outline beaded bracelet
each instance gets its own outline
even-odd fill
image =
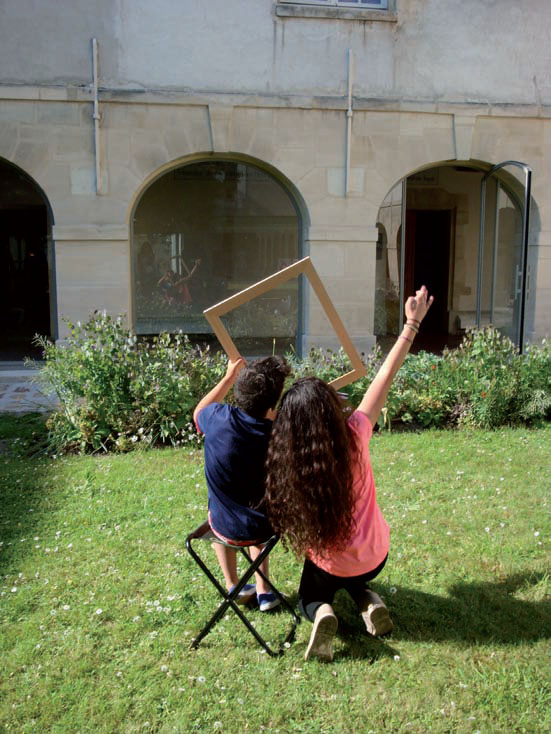
[[[408,338],[405,336],[401,334],[400,333],[399,337],[410,343],[413,343],[413,340]]]

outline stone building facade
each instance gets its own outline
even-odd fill
[[[4,360],[28,351],[30,334],[39,331],[61,340],[67,329],[64,319],[85,321],[95,309],[125,314],[139,334],[177,328],[201,336],[207,331],[201,310],[304,255],[310,255],[355,343],[362,351],[397,331],[403,299],[423,280],[438,297],[425,332],[428,347],[450,343],[469,325],[494,323],[516,341],[537,340],[551,333],[551,80],[550,63],[551,6],[544,0],[527,3],[438,0],[319,0],[301,3],[281,0],[160,0],[22,1],[0,5],[0,283]],[[292,283],[232,317],[231,330],[249,353],[272,349],[273,339],[305,349],[312,345],[335,346],[335,336],[306,284]]]

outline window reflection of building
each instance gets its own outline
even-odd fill
[[[208,331],[208,325],[202,314],[203,310],[295,261],[299,255],[299,220],[291,198],[283,186],[267,173],[253,166],[235,162],[217,161],[185,166],[166,174],[151,185],[141,198],[135,212],[133,233],[135,322],[137,333],[157,333],[163,330],[174,331],[180,329],[189,334],[201,334]],[[293,281],[232,313],[232,337],[251,339],[277,337],[293,345],[297,336],[298,306],[298,283]]]

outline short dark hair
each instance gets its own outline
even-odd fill
[[[272,356],[255,360],[250,363],[239,372],[234,388],[234,397],[238,407],[254,418],[264,418],[268,410],[275,407],[281,395],[286,377],[292,372],[284,357],[278,356]]]

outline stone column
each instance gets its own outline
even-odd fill
[[[359,352],[369,353],[375,344],[374,328],[375,283],[377,227],[365,227],[337,226],[333,227],[311,227],[306,244],[306,249],[336,308],[352,340]],[[305,300],[305,325],[302,341],[303,354],[314,346],[338,350],[340,344],[315,295],[311,289],[307,289]]]
[[[53,230],[55,253],[55,274],[57,298],[57,312],[59,335],[61,341],[67,336],[67,327],[62,318],[69,317],[71,321],[87,321],[95,310],[99,308],[114,316],[124,314],[128,316],[128,323],[132,325],[131,306],[131,275],[128,231],[126,227],[118,226],[103,227],[91,225],[87,226],[56,226]]]

